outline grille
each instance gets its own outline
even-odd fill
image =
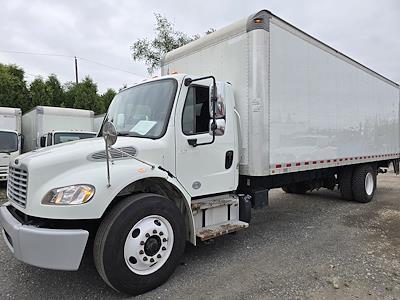
[[[132,147],[122,147],[117,149],[126,153],[122,153],[112,148],[109,152],[112,159],[122,159],[129,158],[129,154],[131,156],[135,156],[137,151],[136,152],[136,148]],[[90,157],[91,160],[106,160],[106,155],[105,150],[103,151],[97,152],[92,154]]]
[[[9,171],[7,185],[7,193],[10,200],[23,207],[27,206],[26,205],[27,190],[28,180],[28,172],[19,168],[15,168],[10,166]]]

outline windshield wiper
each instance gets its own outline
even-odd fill
[[[128,132],[119,132],[118,131],[117,136],[128,136],[131,134]]]

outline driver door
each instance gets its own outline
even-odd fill
[[[210,118],[209,101],[209,85],[193,84],[187,87],[183,86],[180,95],[177,109],[175,117],[176,147],[176,174],[178,179],[192,197],[200,196],[231,191],[236,188],[235,180],[235,176],[237,160],[237,153],[234,153],[235,134],[233,124],[231,121],[233,116],[226,116],[226,126],[224,134],[216,137],[214,142],[210,144],[194,146],[190,145],[195,139],[198,144],[212,141],[212,135],[209,131]],[[229,111],[229,106],[234,104],[226,103],[227,107],[226,111],[233,112],[233,108]]]

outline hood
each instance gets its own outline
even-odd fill
[[[10,155],[6,153],[0,153],[0,167],[3,166],[8,166],[10,159]]]
[[[9,154],[7,153],[0,152],[0,167],[4,166],[8,166],[11,160],[18,156],[18,150],[17,152],[13,152]]]
[[[42,168],[59,166],[61,171],[62,167],[69,168],[78,165],[86,164],[91,162],[104,161],[105,141],[100,137],[96,138],[86,139],[56,145],[43,148],[20,155],[17,160],[17,165],[23,165],[29,168]],[[130,151],[127,153],[135,153],[135,157],[152,164],[158,164],[162,163],[163,158],[159,149],[163,147],[163,143],[158,140],[154,140],[142,138],[126,137],[119,137],[113,148],[122,148],[129,147]]]

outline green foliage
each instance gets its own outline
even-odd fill
[[[114,97],[115,97],[116,93],[113,89],[108,89],[105,93],[101,95],[101,99],[104,106],[105,110],[107,110],[110,104]]]
[[[80,109],[84,109],[93,110],[97,114],[103,113],[105,110],[104,105],[100,97],[97,93],[97,86],[90,77],[85,77],[82,81],[77,84],[69,83],[66,88],[66,102],[67,106]]]
[[[51,104],[51,95],[49,90],[46,84],[42,78],[38,77],[34,79],[30,85],[30,90],[29,88],[31,99],[30,105],[33,107],[40,105],[46,106],[50,106]]]
[[[55,74],[51,74],[48,78],[45,83],[46,83],[47,90],[50,96],[50,105],[53,106],[58,106],[62,107],[66,105],[64,104],[65,98],[65,93],[63,88],[61,84]]]
[[[103,95],[98,95],[97,86],[89,76],[77,84],[69,82],[63,86],[58,79],[53,73],[45,80],[41,77],[35,78],[28,86],[24,78],[24,70],[14,65],[8,65],[0,64],[0,106],[21,108],[24,113],[36,106],[42,105],[43,106],[66,107],[92,110],[97,114],[105,113],[110,103],[117,93],[112,89],[108,89]]]
[[[166,17],[156,13],[155,15],[156,21],[155,29],[156,37],[151,41],[145,38],[137,40],[131,47],[132,56],[135,61],[140,60],[144,61],[148,68],[147,69],[149,74],[153,74],[156,69],[159,68],[161,59],[166,53],[182,46],[190,42],[199,38],[199,35],[190,36],[182,32],[174,30],[173,25]]]
[[[8,65],[0,64],[0,106],[11,107],[18,107],[25,111],[30,108],[30,101],[29,94],[24,77],[24,70],[16,65]]]

